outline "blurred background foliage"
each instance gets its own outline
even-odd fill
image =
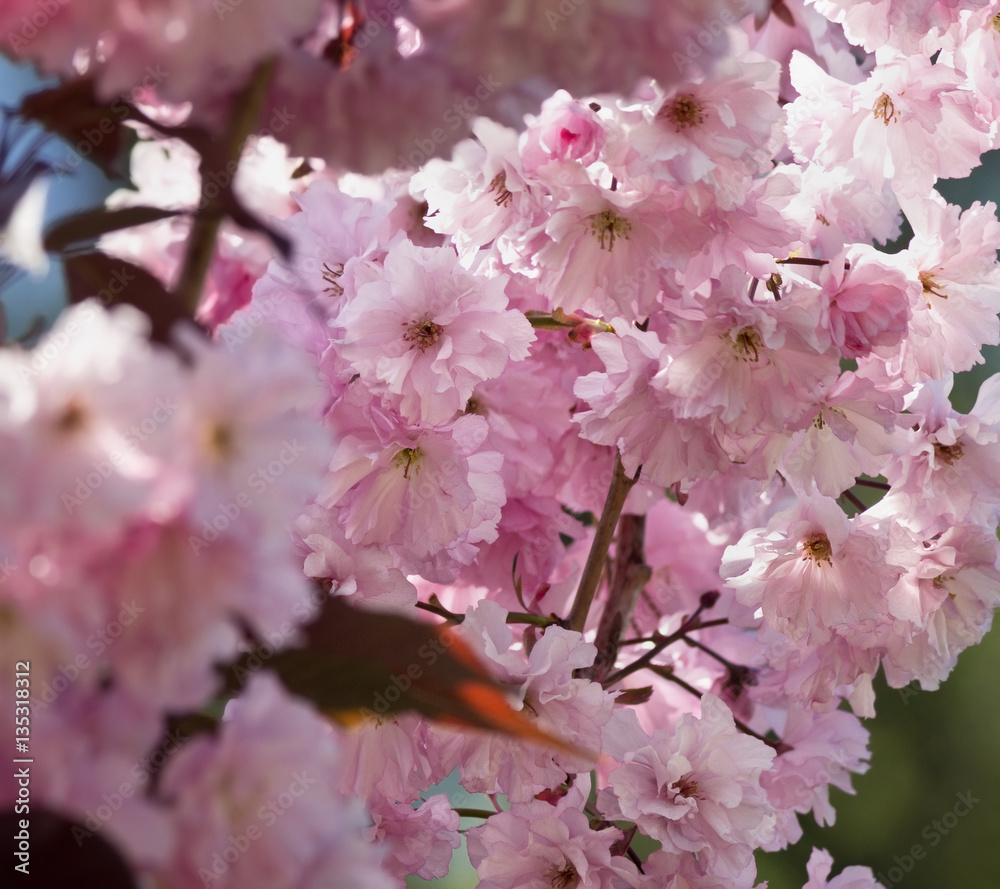
[[[758,854],[759,876],[772,889],[801,889],[806,880],[805,864],[813,846],[827,849],[834,857],[834,874],[849,865],[869,865],[888,889],[998,889],[1000,880],[1000,629],[963,654],[954,673],[937,692],[922,692],[915,686],[900,690],[888,689],[880,678],[876,683],[878,716],[865,724],[871,733],[872,767],[866,775],[854,778],[855,797],[832,791],[837,817],[835,826],[821,828],[804,818],[805,836],[797,846],[779,853]],[[64,301],[60,267],[55,263],[43,279],[24,278],[4,291],[2,298],[13,336],[26,329],[37,313],[53,318]],[[115,187],[86,162],[73,174],[51,182],[46,216],[51,220],[98,203]],[[991,152],[967,180],[940,182],[938,188],[950,202],[968,206],[975,201],[1000,203],[1000,152]],[[1000,370],[1000,348],[985,349],[986,363],[959,377],[951,396],[956,409],[965,412],[972,408],[981,381]],[[8,108],[40,84],[29,69],[13,66],[0,56],[0,100]],[[463,847],[455,853],[449,877],[430,882],[413,877],[408,880],[409,889],[472,889],[477,881]],[[456,806],[490,809],[488,797],[464,793],[454,774],[436,790],[448,792]],[[958,794],[967,794],[979,801],[949,829]],[[55,139],[45,154],[56,163],[65,159],[67,146]],[[462,818],[463,829],[481,823],[478,819]],[[912,861],[915,846],[921,847],[923,858]]]

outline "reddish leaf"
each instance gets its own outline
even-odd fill
[[[415,710],[430,718],[466,727],[490,730],[530,740],[582,756],[595,756],[539,729],[530,717],[510,707],[507,690],[482,665],[471,648],[451,628],[420,623],[397,615],[377,614],[356,608],[335,597],[327,600],[318,618],[304,629],[304,646],[279,652],[262,662],[244,658],[230,669],[230,679],[240,686],[257,667],[273,669],[290,691],[312,701],[319,709],[339,719],[354,712],[376,715]]]

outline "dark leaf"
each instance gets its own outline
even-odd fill
[[[283,259],[287,260],[291,258],[292,250],[292,242],[286,235],[258,218],[245,208],[233,194],[232,200],[225,204],[226,210],[233,222],[247,230],[262,233],[268,237]]]
[[[147,271],[129,262],[99,253],[88,253],[68,258],[64,265],[70,302],[77,303],[92,297],[96,298],[106,307],[119,304],[130,304],[144,312],[150,319],[152,327],[150,337],[155,342],[173,346],[169,332],[178,321],[191,321],[190,317],[174,296],[167,291],[159,280]]]
[[[76,159],[83,158],[94,162],[111,177],[122,177],[126,172],[120,162],[124,157],[123,140],[131,137],[132,130],[123,126],[124,121],[130,117],[130,106],[120,98],[108,104],[97,99],[91,78],[77,78],[55,86],[27,95],[22,102],[20,113],[24,118],[37,121],[69,142]]]
[[[44,237],[44,248],[50,252],[60,252],[74,244],[95,240],[104,234],[180,215],[183,211],[166,209],[148,206],[133,206],[116,209],[96,208],[61,219],[49,228]]]
[[[624,690],[617,695],[614,703],[619,704],[632,706],[645,703],[652,697],[653,689],[651,685],[644,687]]]

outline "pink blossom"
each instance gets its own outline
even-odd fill
[[[187,330],[183,342],[192,357],[194,367],[174,419],[180,443],[171,461],[176,471],[176,490],[183,498],[192,522],[207,540],[220,533],[253,540],[264,531],[283,531],[317,493],[331,449],[329,439],[317,420],[323,396],[315,368],[302,354],[285,344],[262,325],[245,330],[245,337],[235,330],[228,349],[208,344]],[[228,339],[225,326],[220,333],[224,343]]]
[[[962,11],[987,5],[987,0],[975,0],[959,3],[954,0],[873,0],[859,4],[841,0],[813,0],[817,10],[832,21],[842,24],[849,40],[871,52],[885,46],[891,46],[909,54],[922,54],[928,56],[941,47],[944,34],[956,23]]]
[[[413,605],[417,598],[416,590],[393,561],[392,554],[378,546],[362,546],[351,544],[338,524],[331,522],[323,510],[314,507],[296,521],[295,529],[307,552],[303,568],[306,576],[329,583],[331,594],[350,597],[353,602],[379,609],[397,610]]]
[[[175,858],[155,874],[162,886],[187,887],[211,881],[218,886],[314,886],[321,880],[354,881],[390,889],[394,882],[381,870],[377,853],[362,837],[367,820],[358,803],[339,798],[328,779],[343,767],[338,745],[332,728],[308,705],[289,699],[275,678],[262,674],[255,676],[239,699],[230,704],[217,737],[196,736],[170,761],[162,777],[160,792],[172,801],[171,814],[179,837]]]
[[[382,391],[399,396],[399,410],[407,421],[441,425],[464,411],[477,383],[499,376],[508,362],[524,359],[535,334],[521,313],[508,309],[504,278],[480,278],[463,271],[447,248],[419,248],[404,240],[391,248],[386,255],[380,277],[362,285],[333,322],[345,332],[336,342],[340,355],[374,392]]]
[[[472,125],[476,140],[465,140],[455,147],[451,161],[431,160],[412,176],[410,183],[411,194],[428,202],[427,224],[433,231],[449,235],[464,263],[471,263],[479,249],[492,244],[495,253],[507,262],[517,258],[517,237],[542,221],[539,204],[540,197],[522,167],[518,152],[518,133],[485,118],[477,118]]]
[[[884,244],[898,237],[900,233],[901,215],[897,199],[887,184],[878,193],[866,179],[841,166],[829,168],[810,163],[798,174],[798,168],[784,168],[793,176],[800,175],[797,193],[791,200],[790,209],[797,218],[803,218],[806,226],[804,239],[811,243],[816,256],[829,258],[838,254],[845,245],[852,243],[878,241]]]
[[[875,478],[881,473],[886,455],[897,452],[902,445],[894,434],[903,400],[878,387],[866,378],[847,371],[828,389],[817,406],[817,415],[810,426],[792,434],[781,460],[781,474],[796,489],[807,493],[814,489],[825,496],[836,497],[855,484],[856,478],[865,473]]]
[[[552,305],[568,311],[581,310],[600,317],[622,315],[636,319],[649,315],[661,286],[658,272],[665,234],[673,230],[670,211],[678,201],[660,196],[649,196],[641,192],[612,191],[588,184],[573,187],[551,212],[545,225],[546,242],[537,252],[533,261],[541,270],[539,286]],[[639,276],[637,269],[647,269],[647,274]]]
[[[34,2],[5,3],[0,18],[0,27],[15,37],[10,48],[20,58],[35,61],[46,73],[72,76],[84,72],[95,78],[99,95],[108,101],[122,92],[129,98],[134,90],[155,88],[164,99],[177,102],[203,98],[207,83],[218,96],[242,84],[257,62],[288,47],[317,24],[321,0],[296,0],[279,8],[260,0],[247,0],[238,8],[220,7],[205,0],[173,0],[123,4],[109,0],[97,0],[85,9],[60,5],[42,27],[34,26],[30,35],[24,31],[24,23],[40,10]]]
[[[462,844],[458,833],[459,817],[444,794],[437,794],[430,797],[415,809],[408,805],[381,800],[371,809],[374,822],[372,839],[385,843],[386,858],[383,864],[385,871],[396,877],[400,886],[404,884],[404,878],[413,875],[426,879],[447,877],[453,851]]]
[[[901,257],[912,278],[920,282],[921,292],[912,298],[915,317],[913,327],[905,343],[901,363],[909,379],[933,378],[942,380],[948,371],[960,372],[982,362],[981,347],[1000,343],[1000,322],[996,318],[1000,305],[1000,267],[995,259],[1000,243],[1000,224],[996,217],[996,207],[992,202],[982,205],[978,202],[963,211],[934,192],[928,199],[906,203],[906,211],[914,230],[914,239]]]
[[[410,712],[381,717],[374,710],[369,717],[342,735],[340,741],[344,765],[338,773],[340,792],[377,805],[378,801],[396,801],[408,803],[417,799],[419,794],[451,772],[456,764],[454,753],[436,742],[427,723],[416,714]],[[385,710],[388,706],[373,700],[373,708]]]
[[[1000,604],[1000,571],[998,567],[998,546],[996,534],[976,525],[960,524],[949,528],[938,538],[926,541],[918,552],[919,560],[902,578],[890,595],[890,606],[902,625],[890,640],[883,664],[889,686],[898,688],[918,679],[923,689],[935,690],[953,669],[962,650],[978,643],[991,626],[993,613]]]
[[[790,82],[788,64],[794,51],[799,51],[817,60],[824,69],[839,79],[847,81],[856,80],[863,76],[868,65],[859,63],[842,29],[825,18],[817,11],[811,0],[785,0],[782,11],[770,10],[764,22],[759,15],[743,20],[743,28],[749,38],[751,49],[779,62],[782,69],[779,96],[785,103],[794,100],[796,93]]]
[[[821,272],[820,281],[828,307],[824,304],[823,327],[829,330],[832,341],[846,358],[862,358],[873,352],[887,358],[894,354],[907,331],[910,314],[910,304],[916,294],[916,284],[908,277],[905,265],[867,245],[854,245],[845,252],[835,255]]]
[[[833,634],[851,635],[866,626],[887,619],[887,594],[903,571],[886,562],[889,540],[874,527],[868,527],[859,520],[849,521],[835,501],[819,497],[801,500],[798,505],[774,517],[766,528],[749,532],[734,546],[728,548],[723,558],[722,574],[742,605],[761,609],[765,623],[794,642],[802,640],[814,645],[828,642]]]
[[[703,592],[720,589],[722,582],[717,571],[723,548],[710,538],[707,532],[707,520],[700,514],[663,498],[646,513],[645,550],[646,560],[652,569],[652,575],[637,603],[633,615],[634,626],[643,634],[659,629],[664,616],[671,612],[693,613]]]
[[[762,772],[771,766],[775,752],[761,741],[737,732],[730,709],[713,695],[702,696],[700,720],[687,713],[678,720],[673,731],[656,731],[647,746],[639,748],[608,776],[612,786],[600,792],[597,804],[608,817],[630,819],[671,853],[694,852],[707,861],[716,873],[737,876],[747,868],[754,848],[770,840],[775,830],[775,813],[759,783]]]
[[[932,381],[923,384],[908,404],[914,428],[908,431],[899,452],[887,460],[883,472],[893,489],[873,510],[880,515],[899,515],[912,531],[928,535],[943,531],[955,523],[968,522],[996,523],[1000,501],[1000,377],[998,373],[983,383],[972,411],[966,415],[956,412],[947,398],[951,388],[951,378],[943,384]]]
[[[584,438],[597,444],[618,446],[626,471],[634,475],[641,465],[646,478],[664,486],[680,482],[686,486],[696,479],[714,476],[728,465],[728,457],[716,438],[714,424],[709,421],[683,418],[684,402],[665,391],[671,356],[655,333],[637,330],[623,319],[615,319],[615,334],[605,334],[592,340],[593,349],[606,365],[606,371],[590,374],[577,380],[575,393],[589,403],[591,410],[578,412],[574,417]]]
[[[489,429],[483,447],[500,452],[504,458],[501,472],[510,497],[539,493],[539,485],[551,480],[554,474],[561,470],[562,445],[568,431],[567,419],[576,405],[568,378],[576,374],[567,365],[565,350],[544,345],[537,339],[527,359],[509,363],[498,377],[478,383],[466,407],[466,411],[484,418]]]
[[[749,304],[738,290],[742,276],[735,272],[727,276],[701,319],[692,313],[690,322],[676,324],[676,344],[671,347],[674,357],[665,373],[666,389],[678,399],[677,416],[688,418],[714,416],[736,435],[789,429],[803,417],[803,403],[812,403],[825,382],[832,380],[836,372],[833,354],[810,343],[815,322],[810,312],[790,301],[757,301]]]
[[[538,117],[529,117],[526,130],[520,138],[519,152],[525,170],[533,172],[549,163],[575,161],[587,165],[597,160],[606,140],[605,124],[591,107],[573,98],[564,90],[557,90],[552,96],[544,101]]]
[[[499,812],[468,832],[469,857],[479,876],[479,886],[483,889],[513,889],[518,886],[533,889],[559,889],[570,885],[588,889],[626,889],[637,884],[640,878],[634,864],[624,856],[612,853],[612,845],[623,837],[621,831],[613,826],[594,830],[581,808],[585,800],[574,784],[569,795],[555,806],[536,800],[512,805],[510,812]]]
[[[814,847],[807,865],[808,880],[802,889],[884,889],[883,885],[876,881],[870,868],[858,866],[847,867],[831,880],[829,877],[833,864],[832,856],[825,850]]]
[[[888,180],[896,195],[917,197],[927,193],[938,178],[967,177],[989,144],[989,126],[977,116],[974,97],[965,88],[963,75],[943,64],[932,65],[927,57],[894,55],[886,51],[867,81],[856,86],[840,82],[823,72],[815,62],[800,53],[794,54],[791,62],[792,82],[801,94],[788,108],[788,140],[797,158],[829,166],[846,165],[872,184],[877,193]],[[949,137],[943,141],[941,134],[947,130]]]
[[[500,510],[506,498],[499,472],[503,457],[495,451],[479,451],[487,433],[486,421],[472,414],[460,415],[450,426],[433,429],[408,425],[395,413],[367,400],[366,393],[355,385],[330,414],[329,425],[337,443],[318,503],[333,510],[352,544],[388,546],[407,570],[424,574],[433,580],[448,581],[455,564],[468,564],[476,557],[476,544],[496,539]]]
[[[799,842],[803,832],[795,813],[804,814],[811,811],[820,826],[834,824],[835,812],[829,798],[829,790],[831,786],[853,795],[850,773],[864,774],[869,767],[868,732],[854,714],[840,710],[818,713],[810,709],[790,707],[783,726],[776,727],[785,747],[775,759],[773,768],[761,774],[761,782],[778,814],[778,828],[774,841],[767,849],[772,850]]]
[[[389,246],[402,236],[393,229],[390,220],[395,204],[387,198],[354,197],[330,180],[319,179],[295,199],[302,211],[286,218],[278,227],[293,243],[293,259],[287,264],[274,259],[254,286],[254,299],[280,305],[296,295],[324,318],[331,317],[343,306],[345,292],[352,293],[356,290],[355,276],[357,265],[381,262]]]
[[[0,434],[11,478],[0,496],[3,512],[16,522],[12,530],[73,525],[101,535],[119,530],[134,516],[170,514],[171,507],[163,504],[170,451],[179,444],[173,428],[181,403],[182,375],[175,355],[153,349],[146,340],[149,321],[131,306],[106,311],[93,299],[66,310],[31,352],[5,352],[0,363]]]
[[[773,61],[744,50],[736,53],[708,79],[682,83],[665,92],[653,84],[640,92],[641,98],[651,97],[632,115],[640,115],[628,134],[636,156],[628,171],[634,176],[646,173],[684,186],[701,180],[709,185],[722,209],[731,209],[743,201],[753,176],[770,170],[772,157],[780,141],[782,117],[777,101],[778,67]]]

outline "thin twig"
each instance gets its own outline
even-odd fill
[[[419,609],[424,610],[441,617],[448,621],[456,624],[460,623],[464,620],[464,616],[450,611],[442,606],[438,603],[427,603],[419,601],[414,604]]]
[[[656,641],[653,647],[632,663],[620,669],[604,680],[602,684],[604,688],[609,688],[616,684],[629,675],[650,664],[651,660],[663,650],[683,638],[689,632],[703,627],[699,619],[701,612],[710,606],[706,604],[703,596],[703,601],[692,615],[686,619],[679,629],[667,636],[661,637]]]
[[[891,486],[887,483],[874,480],[860,478],[855,480],[855,486],[859,485],[885,491],[891,490]]]
[[[861,511],[865,511],[868,507],[855,495],[850,490],[844,491],[841,496]]]
[[[704,693],[675,675],[671,668],[658,665],[649,665],[648,669],[665,679],[678,685],[697,697],[702,698]],[[734,725],[741,732],[757,739],[779,752],[786,752],[792,748],[778,740],[771,740],[753,730],[734,715]]]

